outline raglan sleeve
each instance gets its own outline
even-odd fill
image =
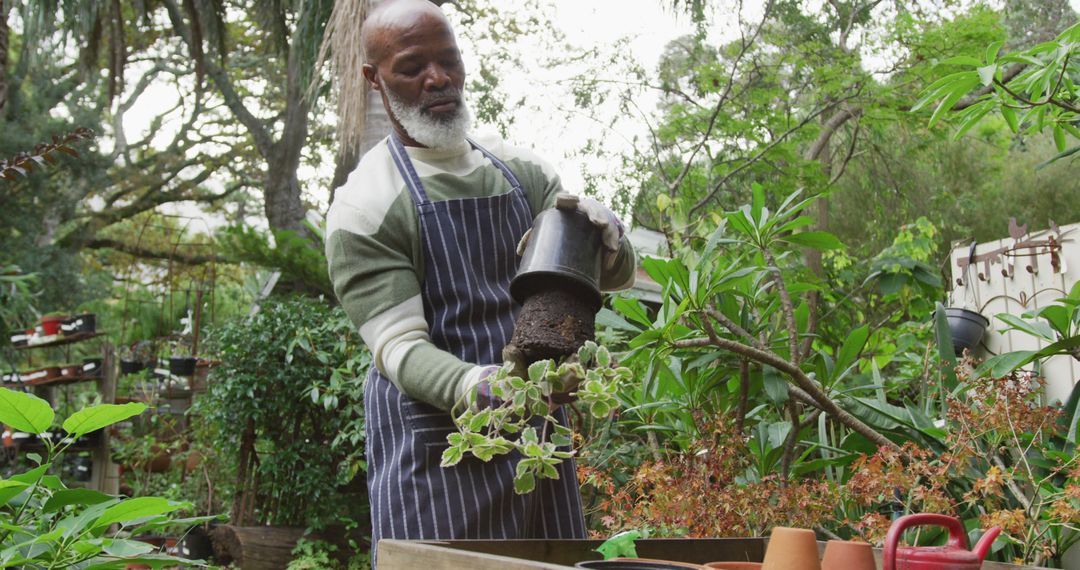
[[[327,218],[326,247],[329,274],[336,296],[372,353],[374,366],[400,390],[407,395],[447,411],[463,400],[468,390],[479,382],[487,368],[468,363],[437,347],[431,341],[422,301],[417,258],[417,222],[408,193],[393,189],[395,182],[391,173],[367,170],[363,161],[346,183],[337,190]]]

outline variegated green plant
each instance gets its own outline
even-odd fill
[[[505,364],[487,378],[493,395],[501,403],[481,410],[471,405],[454,417],[459,431],[448,435],[447,440],[450,445],[442,455],[442,467],[454,466],[469,455],[486,462],[497,456],[515,452],[521,455],[515,478],[515,489],[520,495],[532,491],[538,478],[558,479],[557,465],[575,454],[571,448],[572,430],[555,420],[552,396],[572,389],[578,403],[597,419],[607,418],[618,405],[616,397],[618,384],[631,378],[631,370],[617,366],[608,349],[589,341],[575,355],[560,364],[550,360],[538,361],[529,366],[526,375],[516,374],[513,362]],[[571,387],[579,379],[576,388]]]

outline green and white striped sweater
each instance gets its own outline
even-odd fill
[[[463,361],[431,344],[420,295],[424,271],[417,209],[384,141],[365,154],[344,185],[338,188],[328,215],[326,249],[330,275],[337,296],[371,350],[376,368],[406,394],[447,411],[479,380],[483,367]],[[434,149],[405,147],[432,202],[460,198],[495,196],[511,190],[501,171],[480,153],[465,143],[456,149]],[[511,146],[499,139],[480,137],[476,142],[507,164],[519,180],[534,214],[553,206],[556,194],[564,190],[552,167],[529,151]],[[626,239],[614,267],[603,276],[601,286],[606,290],[618,290],[632,285],[635,266],[633,251]]]

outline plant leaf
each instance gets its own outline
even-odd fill
[[[0,422],[20,431],[36,434],[46,432],[51,425],[55,416],[54,412],[48,402],[31,394],[12,390],[5,388],[0,388]]]
[[[779,239],[792,244],[819,250],[824,250],[839,249],[843,248],[843,243],[834,235],[828,232],[816,231],[810,231],[788,235]]]
[[[120,523],[150,516],[163,514],[177,510],[183,507],[183,503],[175,503],[159,497],[139,497],[123,501],[106,509],[93,524],[93,528],[99,528],[106,527],[114,523]]]
[[[68,505],[91,505],[101,503],[109,500],[114,497],[91,489],[74,488],[56,491],[43,506],[42,511],[46,513],[56,511]]]
[[[73,414],[63,422],[63,428],[74,437],[78,437],[127,419],[140,414],[148,408],[144,403],[130,402],[122,405],[112,404],[102,404],[85,408]]]

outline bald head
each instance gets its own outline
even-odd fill
[[[391,55],[403,32],[426,26],[443,27],[452,37],[453,33],[450,24],[442,10],[434,3],[429,0],[382,0],[367,17],[363,23],[361,31],[366,63],[378,66],[387,56]]]

